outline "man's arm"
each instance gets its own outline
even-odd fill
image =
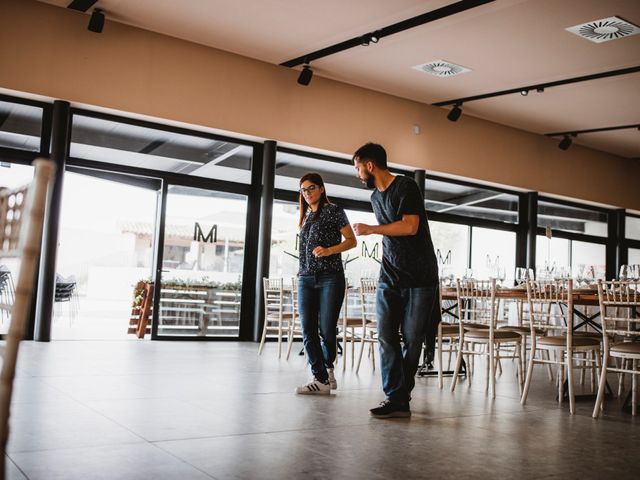
[[[411,236],[417,233],[419,225],[419,215],[403,215],[401,220],[389,224],[379,225],[370,225],[359,223],[354,224],[353,227],[356,235],[364,235],[377,234],[395,237],[398,236]]]

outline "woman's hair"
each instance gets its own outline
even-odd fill
[[[301,186],[305,181],[309,181],[319,187],[324,187],[324,183],[322,177],[317,173],[307,173],[300,178],[299,185]],[[300,214],[299,219],[299,228],[301,228],[304,222],[309,206],[304,198],[303,192],[299,192],[299,210]],[[321,195],[318,207],[318,213],[325,204],[330,203],[326,193],[326,188]]]

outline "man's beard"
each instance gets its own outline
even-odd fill
[[[368,189],[374,189],[375,187],[375,176],[371,175],[372,174],[367,173],[367,175],[363,182]]]

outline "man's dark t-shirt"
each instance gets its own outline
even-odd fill
[[[424,203],[417,185],[414,180],[407,177],[397,176],[383,193],[376,189],[371,196],[371,200],[376,219],[380,225],[393,223],[402,219],[403,215],[419,215],[419,226],[416,235],[408,236],[383,236],[383,256],[379,280],[392,286],[398,288],[430,287],[438,284],[438,275],[437,262],[425,212]]]

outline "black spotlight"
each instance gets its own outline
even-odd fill
[[[447,116],[448,120],[454,122],[458,120],[462,113],[462,110],[461,105],[463,104],[456,104],[450,111]]]
[[[524,89],[520,91],[520,94],[523,96],[527,96],[529,92],[529,90],[525,89]]]
[[[567,135],[561,140],[558,146],[561,150],[566,150],[571,146],[572,142],[572,141],[571,137]]]
[[[105,21],[105,17],[101,9],[96,8],[93,11],[90,18],[88,26],[88,30],[97,33],[102,33]]]
[[[302,70],[298,78],[297,82],[301,85],[305,86],[309,85],[313,75],[313,71],[311,69],[309,65],[304,65]]]
[[[545,90],[544,87],[538,87],[536,90],[537,93],[544,93]]]
[[[380,31],[375,31],[375,32],[371,34],[370,39],[372,43],[378,43],[380,39]]]

